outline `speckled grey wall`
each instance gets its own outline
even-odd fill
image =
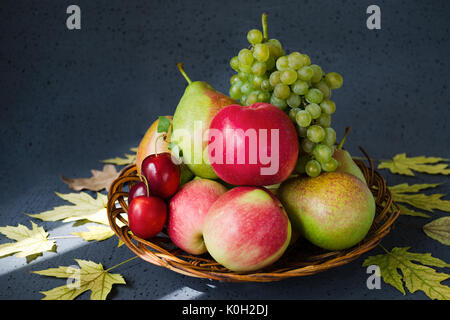
[[[30,218],[24,214],[40,212],[64,203],[52,193],[70,191],[59,179],[60,174],[76,177],[89,176],[89,169],[102,167],[99,160],[117,156],[136,146],[147,128],[158,115],[173,113],[186,84],[176,69],[176,62],[182,61],[191,79],[207,81],[225,93],[232,73],[228,60],[247,44],[245,35],[249,29],[260,26],[261,12],[269,12],[269,35],[281,40],[285,48],[306,53],[327,71],[336,71],[344,75],[344,86],[333,95],[338,109],[332,120],[340,138],[347,124],[353,128],[345,146],[355,155],[361,155],[356,148],[361,144],[374,158],[387,158],[401,152],[418,155],[450,157],[449,145],[450,131],[448,126],[450,95],[448,87],[450,40],[449,23],[450,1],[375,1],[382,11],[382,30],[366,29],[366,9],[373,1],[332,0],[328,1],[118,1],[114,0],[102,1],[26,1],[2,0],[0,7],[0,96],[1,102],[0,225],[29,224]],[[126,278],[128,285],[114,288],[111,297],[118,299],[142,298],[253,299],[349,298],[368,299],[420,299],[426,297],[421,293],[404,296],[384,283],[381,290],[368,290],[366,286],[367,275],[361,265],[365,255],[353,263],[314,276],[267,284],[228,284],[189,278],[136,260],[116,270]],[[73,239],[60,242],[59,254],[48,253],[28,266],[21,258],[9,257],[0,260],[0,298],[41,299],[39,292],[64,284],[59,280],[32,275],[28,271],[73,264],[75,258],[90,259],[109,267],[133,255],[126,247],[116,248],[116,239],[88,244]],[[430,252],[450,263],[449,251],[437,242],[426,237],[420,229],[426,220],[401,216],[392,233],[383,241],[384,247],[411,246],[417,252]],[[75,2],[82,10],[82,30],[69,31],[65,24],[67,7]],[[389,183],[433,181],[447,181],[445,177],[418,176],[411,179],[385,174]],[[41,224],[54,235],[71,233],[69,227],[50,222]],[[450,192],[448,184],[435,189],[442,193]],[[9,241],[2,236],[0,243]]]

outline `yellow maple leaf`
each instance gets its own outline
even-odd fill
[[[114,231],[109,227],[97,226],[88,226],[88,231],[74,232],[72,234],[76,235],[83,239],[87,241],[102,241],[111,237],[114,235]]]
[[[430,188],[434,188],[440,185],[440,183],[432,184],[416,184],[410,185],[406,183],[404,183],[397,185],[388,187],[391,192],[394,201],[400,203],[409,205],[432,213],[434,209],[450,212],[450,201],[441,198],[446,194],[430,194],[430,195],[419,193],[419,191]],[[427,214],[410,209],[402,204],[401,206],[401,213],[407,215],[415,216],[430,217]]]
[[[450,246],[450,218],[449,216],[445,216],[435,220],[423,226],[423,230],[425,234],[431,238],[436,240],[445,245]]]
[[[450,275],[437,272],[432,266],[441,268],[450,267],[446,262],[434,257],[429,253],[422,254],[409,252],[409,247],[399,248],[395,247],[390,252],[383,248],[386,253],[369,257],[363,262],[363,266],[377,265],[380,268],[381,276],[385,282],[393,286],[404,294],[406,294],[405,287],[412,293],[419,290],[424,292],[431,299],[450,300],[450,288],[440,283],[449,278]],[[414,263],[414,261],[421,263],[421,264]],[[400,275],[399,271],[403,272]]]
[[[48,234],[43,227],[38,227],[36,223],[31,222],[32,228],[30,229],[25,226],[20,224],[16,227],[10,226],[0,227],[0,232],[11,240],[15,240],[15,242],[0,244],[0,258],[12,254],[18,257],[27,257],[28,262],[41,255],[46,251],[54,251],[56,247],[54,241],[48,239]]]
[[[133,164],[136,162],[136,153],[138,149],[137,147],[133,147],[135,148],[130,148],[130,151],[134,152],[134,154],[124,154],[124,158],[118,157],[102,160],[101,161],[101,162],[113,164],[121,166]]]
[[[98,264],[91,261],[78,259],[74,260],[78,263],[79,268],[72,266],[67,267],[63,266],[39,271],[33,271],[33,273],[46,276],[50,276],[60,278],[65,278],[70,280],[65,285],[46,291],[40,292],[46,296],[42,300],[73,300],[81,294],[87,291],[91,291],[90,300],[105,300],[107,296],[110,292],[114,284],[126,284],[124,278],[119,274],[112,274],[107,272],[113,268],[104,271],[102,264]]]
[[[73,205],[64,205],[55,207],[51,210],[36,214],[29,214],[31,217],[40,219],[44,221],[56,221],[63,220],[63,222],[86,220],[93,222],[109,225],[107,217],[106,207],[107,205],[107,196],[97,192],[97,198],[95,199],[88,194],[83,192],[79,193],[72,193],[66,194],[56,193],[56,195],[72,204]]]
[[[446,163],[438,163],[441,162],[446,162],[450,161],[450,159],[448,159],[437,157],[427,157],[423,156],[413,157],[407,157],[405,153],[395,155],[392,160],[384,160],[378,165],[378,169],[389,169],[392,173],[406,175],[411,176],[415,176],[414,171],[431,174],[437,174],[450,175],[450,169]]]

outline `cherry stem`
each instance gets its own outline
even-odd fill
[[[192,82],[184,70],[183,65],[180,61],[179,63],[178,61],[177,66],[180,72],[186,80],[188,83],[189,84],[193,83]]]
[[[337,149],[341,150],[339,149],[342,149],[344,143],[347,137],[350,132],[351,129],[348,125],[345,130],[345,133],[343,138],[337,148]]]
[[[148,182],[145,176],[141,174],[139,174],[139,176],[146,186],[147,196],[148,197],[150,196],[149,191],[149,187]]]
[[[262,15],[262,19],[263,37],[263,42],[269,41],[268,40],[268,23],[267,21],[268,15],[267,13],[263,13]]]

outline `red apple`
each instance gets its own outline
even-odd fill
[[[167,218],[167,205],[161,198],[157,197],[138,196],[132,200],[128,208],[128,216],[129,226],[134,235],[144,239],[149,239],[157,235],[163,228]]]
[[[291,225],[286,213],[278,199],[264,188],[258,187],[235,187],[220,197],[210,208],[204,222],[203,235],[207,250],[215,260],[232,271],[250,271],[260,269],[273,263],[284,253],[290,242],[291,236]]]
[[[206,252],[206,248],[204,243],[202,234],[204,219],[211,205],[223,194],[228,190],[219,183],[215,181],[207,179],[195,179],[182,186],[180,190],[173,196],[169,204],[168,234],[171,239],[178,247],[187,252],[193,254],[201,254]]]
[[[209,160],[218,177],[228,183],[235,185],[262,186],[277,184],[287,179],[295,167],[298,157],[299,149],[297,132],[291,120],[282,110],[268,103],[256,103],[250,106],[230,105],[220,110],[212,120],[209,131],[209,141],[208,150]]]

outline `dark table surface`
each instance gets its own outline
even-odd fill
[[[376,1],[381,10],[381,30],[368,30],[366,9],[373,2],[344,0],[322,1],[134,1],[75,1],[81,9],[81,30],[67,30],[66,25],[66,10],[72,1],[25,1],[3,0],[0,6],[0,99],[1,103],[0,226],[23,224],[30,226],[31,218],[24,213],[38,213],[66,203],[53,192],[68,193],[72,191],[59,179],[61,174],[71,177],[88,177],[91,169],[101,169],[101,160],[121,155],[137,145],[149,125],[160,115],[173,113],[186,85],[176,68],[176,63],[181,60],[191,78],[206,81],[221,91],[228,92],[231,71],[228,60],[246,45],[246,31],[259,26],[262,12],[269,12],[269,35],[281,40],[286,49],[306,53],[327,71],[337,71],[344,76],[344,86],[332,95],[338,107],[332,122],[340,138],[346,125],[351,125],[352,131],[345,145],[353,155],[362,156],[357,147],[362,145],[373,158],[387,158],[404,151],[411,156],[423,155],[450,158],[449,104],[450,44],[450,1]],[[384,252],[379,247],[350,263],[316,275],[263,284],[245,283],[224,283],[187,277],[140,260],[134,260],[116,269],[127,280],[127,285],[115,286],[108,298],[119,299],[427,299],[422,292],[404,295],[384,282],[380,290],[369,290],[366,285],[368,275],[362,263],[368,256]],[[43,297],[39,292],[63,285],[65,280],[34,275],[30,271],[75,264],[74,259],[87,259],[110,267],[134,255],[126,246],[117,249],[117,238],[113,238],[100,242],[86,242],[80,239],[58,240],[58,253],[48,253],[28,264],[21,258],[11,256],[0,259],[0,299],[39,299]],[[410,246],[412,252],[429,253],[450,263],[449,248],[423,234],[422,225],[446,213],[435,211],[430,219],[400,216],[394,228],[381,244],[387,248]],[[390,186],[399,183],[447,182],[433,192],[450,193],[448,177],[418,174],[414,177],[396,176],[382,170]],[[65,223],[33,220],[55,237],[85,228]],[[11,241],[2,236],[0,244]],[[79,299],[88,299],[90,294],[84,294]]]

